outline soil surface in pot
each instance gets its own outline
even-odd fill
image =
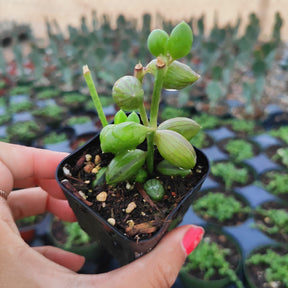
[[[148,178],[155,178],[161,181],[165,190],[165,194],[162,200],[154,202],[148,197],[141,184],[137,183],[136,184],[125,182],[112,186],[105,183],[94,188],[91,186],[95,178],[95,174],[91,171],[98,165],[104,167],[108,165],[114,156],[112,153],[102,153],[99,147],[88,147],[78,159],[74,159],[75,162],[65,166],[66,170],[70,172],[62,178],[69,180],[65,185],[75,196],[79,198],[99,214],[117,229],[129,238],[137,241],[150,238],[166,222],[169,215],[173,210],[186,195],[190,191],[194,188],[207,172],[207,162],[201,163],[202,159],[198,157],[197,162],[191,173],[184,178],[177,176],[165,176],[156,172]],[[104,201],[98,201],[97,197],[102,191],[107,193]],[[158,163],[162,158],[159,153],[155,152],[155,163]],[[133,208],[131,212],[127,213],[128,206]],[[87,160],[87,154],[92,156],[89,162]],[[101,160],[95,164],[96,157]]]

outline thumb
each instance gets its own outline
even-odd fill
[[[167,234],[151,252],[135,261],[119,269],[106,274],[109,280],[109,287],[128,287],[133,287],[150,288],[154,287],[161,288],[167,288],[172,286],[176,279],[181,268],[184,263],[185,259],[196,247],[202,239],[204,232],[202,227],[191,225],[187,225],[175,229]],[[111,285],[113,281],[115,281],[115,285]],[[119,278],[122,281],[119,283]]]

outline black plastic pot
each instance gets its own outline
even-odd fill
[[[91,237],[100,242],[111,254],[115,258],[123,265],[126,264],[147,253],[153,249],[166,232],[176,227],[182,220],[186,212],[193,201],[195,192],[200,189],[209,172],[209,163],[207,157],[199,150],[195,148],[197,155],[197,161],[203,168],[203,175],[199,181],[195,186],[182,200],[179,204],[168,216],[164,226],[159,229],[151,238],[144,240],[136,241],[130,239],[121,232],[111,225],[88,205],[84,203],[73,189],[69,189],[61,181],[63,178],[63,167],[67,164],[73,167],[81,156],[92,147],[93,150],[100,149],[99,132],[98,134],[86,144],[66,158],[59,164],[56,174],[56,178],[60,186],[64,192],[78,220],[80,225]]]

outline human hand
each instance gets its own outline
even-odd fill
[[[9,196],[7,202],[4,197],[0,197],[0,287],[30,287],[102,287],[147,287],[171,287],[176,279],[178,273],[184,262],[186,257],[199,243],[203,235],[203,229],[192,225],[188,225],[177,228],[167,234],[159,244],[150,253],[127,265],[110,272],[96,275],[83,275],[74,273],[81,268],[85,261],[83,257],[54,247],[46,246],[32,248],[21,239],[15,220],[49,211],[66,221],[76,221],[75,217],[55,179],[55,173],[57,165],[66,154],[0,142],[0,190],[5,191]]]

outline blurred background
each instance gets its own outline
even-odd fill
[[[189,210],[183,222],[205,225],[217,222],[218,230],[233,236],[240,245],[241,256],[246,257],[251,250],[263,244],[281,243],[287,246],[288,232],[288,176],[288,31],[287,16],[288,0],[178,0],[147,0],[143,1],[131,0],[68,0],[57,1],[23,0],[0,0],[0,141],[25,145],[57,151],[72,152],[94,136],[102,128],[82,75],[82,65],[89,64],[107,117],[110,121],[118,108],[112,103],[111,90],[115,81],[123,75],[132,74],[135,66],[140,60],[144,66],[152,59],[146,45],[146,40],[152,28],[162,28],[169,33],[177,22],[184,20],[192,27],[194,38],[192,52],[181,60],[202,76],[192,87],[179,91],[163,90],[159,116],[159,121],[178,116],[190,117],[201,124],[202,130],[190,143],[203,150],[211,162],[211,173],[201,192],[215,191],[227,195],[235,192],[241,199],[240,211],[231,214],[235,221],[229,219],[223,223],[218,219],[210,221],[209,216],[197,214],[195,206]],[[113,256],[109,255],[83,232],[77,224],[64,223],[50,214],[26,218],[17,223],[24,239],[31,245],[52,244],[85,255],[88,260],[82,272],[91,273],[106,271],[116,267]],[[144,81],[145,105],[149,107],[153,79],[148,78]],[[239,280],[249,287],[288,287],[282,286],[248,285],[243,268],[240,264]],[[84,243],[92,244],[92,251],[79,249]],[[219,208],[220,212],[227,212],[231,206],[228,202],[228,206]],[[174,287],[184,287],[179,278]],[[272,207],[272,215],[265,212]],[[282,212],[272,219],[277,210]],[[243,217],[243,210],[250,211]],[[202,287],[213,287],[208,284]],[[278,203],[270,205],[274,200]]]
[[[198,18],[204,14],[207,33],[213,26],[217,16],[220,27],[229,23],[235,23],[238,17],[242,18],[243,22],[240,29],[242,31],[247,23],[249,14],[253,12],[257,14],[261,23],[261,36],[266,38],[271,36],[271,28],[273,24],[275,11],[285,11],[288,4],[286,0],[255,0],[251,1],[247,0],[232,1],[226,0],[205,0],[201,1],[187,0],[174,1],[170,0],[149,0],[145,1],[113,0],[108,1],[102,0],[94,1],[82,0],[65,0],[61,1],[53,0],[46,2],[38,0],[0,0],[0,21],[14,21],[22,24],[26,23],[31,25],[36,37],[45,37],[46,28],[45,23],[45,19],[51,20],[56,19],[61,29],[66,32],[68,24],[74,26],[79,25],[79,20],[81,16],[86,16],[88,20],[91,20],[91,11],[96,11],[98,16],[104,15],[108,15],[115,26],[118,14],[124,14],[125,17],[138,19],[140,26],[141,20],[141,16],[145,13],[149,13],[152,17],[152,28],[162,23],[157,22],[157,15],[161,15],[165,20],[176,21],[193,18]],[[283,24],[283,37],[287,39],[288,26]]]

